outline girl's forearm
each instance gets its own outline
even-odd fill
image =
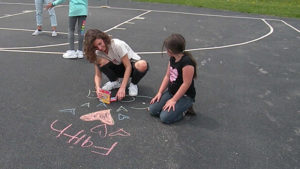
[[[101,78],[97,76],[94,77],[95,87],[96,91],[98,88],[101,88]]]
[[[123,79],[121,84],[121,88],[126,88],[127,83],[128,83],[131,72],[131,67],[126,67]]]
[[[163,93],[165,89],[166,89],[169,82],[169,80],[167,76],[165,76],[159,89],[158,93]]]

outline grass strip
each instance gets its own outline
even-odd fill
[[[246,13],[259,14],[277,16],[281,17],[300,18],[300,0],[136,0],[134,1],[149,2],[165,3],[172,4],[177,4],[189,6],[198,7],[217,9],[233,11],[241,12]]]

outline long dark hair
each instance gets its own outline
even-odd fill
[[[96,59],[95,49],[96,51],[96,49],[93,44],[96,39],[102,39],[104,42],[106,46],[107,49],[110,44],[111,44],[111,39],[109,35],[104,32],[101,31],[97,29],[90,29],[86,32],[84,40],[84,52],[88,61],[91,63],[95,63]]]
[[[185,52],[186,43],[185,38],[180,34],[171,34],[170,36],[165,39],[163,43],[162,50],[163,52],[164,48],[165,48],[172,51],[175,54],[179,54],[181,53],[187,56],[192,60],[194,68],[194,74],[193,78],[196,78],[197,76],[197,63],[196,61],[190,52],[186,51]]]

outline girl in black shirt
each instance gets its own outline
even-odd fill
[[[157,93],[150,103],[149,110],[152,116],[159,116],[162,122],[169,124],[183,119],[184,115],[188,112],[193,113],[192,106],[195,100],[196,91],[194,85],[194,79],[196,76],[196,62],[190,53],[186,51],[184,51],[186,42],[183,36],[179,34],[173,34],[165,39],[164,43],[162,48],[167,50],[167,53],[170,57],[170,59],[167,70],[158,92]],[[165,91],[166,87],[169,90]]]

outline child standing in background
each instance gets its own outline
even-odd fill
[[[63,54],[63,58],[73,59],[74,58],[84,58],[82,50],[83,46],[83,40],[85,32],[86,18],[88,14],[88,0],[69,0],[69,27],[68,31],[69,49]],[[78,33],[78,49],[79,50],[75,51],[74,44],[74,34],[75,30],[76,22],[78,23],[77,31]],[[46,6],[46,9],[49,9],[62,3],[66,1],[64,0],[55,0],[54,2],[50,3]]]
[[[47,4],[53,1],[51,0],[35,0],[36,16],[37,29],[31,34],[34,36],[36,36],[42,33],[43,15],[43,5],[47,3]],[[48,10],[50,18],[51,25],[52,29],[52,37],[57,36],[56,29],[57,25],[57,21],[55,11],[54,9],[49,9],[51,10]]]
[[[194,113],[192,106],[195,100],[196,92],[193,79],[197,76],[196,71],[197,64],[195,60],[191,54],[185,50],[185,46],[186,42],[183,36],[179,34],[173,34],[164,40],[163,46],[163,50],[165,48],[170,58],[166,73],[159,89],[159,90],[155,96],[150,102],[149,110],[152,116],[159,116],[162,122],[169,124],[178,121],[182,119],[186,113]],[[165,91],[166,87],[169,90]]]

